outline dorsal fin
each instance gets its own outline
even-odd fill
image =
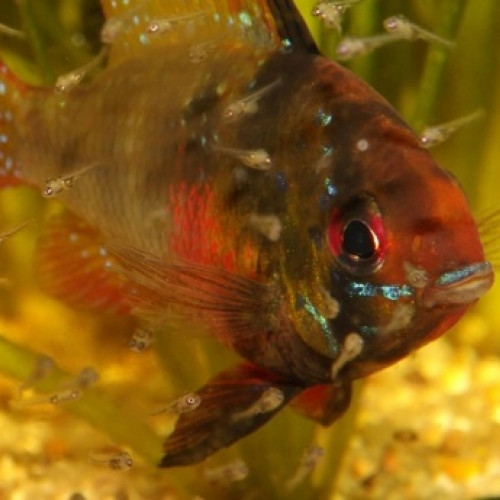
[[[275,26],[282,41],[289,43],[292,50],[297,51],[305,51],[311,53],[319,53],[319,49],[295,4],[292,0],[268,0],[267,3],[274,19]]]
[[[168,0],[170,1],[148,0],[100,0],[106,19],[103,36],[111,46],[110,64],[114,65],[142,50],[146,46],[166,46],[178,43],[196,45],[230,38],[259,46],[279,46],[284,40],[295,50],[305,50],[317,53],[317,48],[293,1],[289,0],[230,0],[226,1],[208,0],[201,2]]]

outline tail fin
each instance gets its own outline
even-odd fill
[[[7,67],[1,60],[0,63],[0,188],[14,186],[21,184],[21,174],[20,164],[16,153],[16,144],[18,144],[18,134],[15,119],[16,109],[20,100],[23,90],[27,90],[27,85],[23,84]]]

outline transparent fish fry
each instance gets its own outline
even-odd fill
[[[205,480],[211,483],[231,483],[244,480],[248,477],[249,471],[248,467],[244,461],[240,459],[238,459],[224,465],[204,470],[204,476]]]
[[[336,29],[340,34],[342,30],[341,25],[342,17],[346,11],[361,0],[347,0],[329,1],[328,0],[317,3],[312,10],[312,15],[321,18],[327,28]]]
[[[22,409],[34,406],[47,404],[56,406],[62,404],[69,403],[77,400],[81,398],[83,392],[79,389],[72,388],[68,389],[64,389],[44,396],[22,397],[14,399],[10,402],[11,407],[15,409]]]
[[[426,148],[432,148],[444,142],[457,131],[463,127],[483,117],[485,112],[481,109],[467,115],[445,123],[427,127],[422,132],[420,139],[422,146]]]
[[[36,396],[23,398],[21,393],[32,386],[44,376],[47,376],[54,367],[52,360],[40,358],[39,365],[36,366],[33,372],[27,380],[19,387],[19,398],[10,402],[14,408],[22,408],[42,404],[47,404],[58,405],[74,401],[80,399],[86,390],[97,382],[99,376],[95,369],[91,367],[85,367],[75,376],[61,383],[59,389],[47,395]]]
[[[221,36],[216,38],[193,45],[189,49],[189,61],[194,64],[198,64],[206,60],[210,54],[210,53],[214,52],[217,46],[221,39]]]
[[[99,375],[95,369],[91,367],[84,367],[77,376],[71,379],[64,384],[64,386],[78,388],[76,389],[84,390],[95,384],[99,379]]]
[[[419,39],[444,45],[448,47],[453,47],[454,43],[439,36],[427,30],[412,22],[404,16],[400,15],[392,16],[384,20],[383,25],[386,30],[390,33],[398,36],[406,40],[414,40]]]
[[[173,401],[166,406],[155,412],[151,415],[157,415],[165,413],[170,414],[181,414],[190,412],[195,410],[199,407],[202,402],[202,398],[198,394],[194,393],[188,393],[184,395]]]
[[[341,40],[338,45],[336,51],[337,59],[343,61],[347,61],[355,57],[358,57],[369,53],[378,48],[393,42],[404,39],[400,35],[392,34],[381,34],[376,36],[362,38],[346,37]]]
[[[268,153],[264,149],[246,150],[226,147],[218,146],[213,146],[214,151],[220,152],[232,156],[240,161],[249,168],[257,170],[269,170],[272,166],[272,161]]]
[[[236,413],[231,416],[233,421],[248,419],[253,417],[259,414],[266,413],[276,410],[284,402],[284,395],[282,391],[275,387],[268,387],[262,394],[260,398],[247,409]]]
[[[349,333],[345,338],[340,353],[332,365],[332,380],[336,379],[339,372],[346,364],[356,358],[362,351],[364,346],[364,342],[362,337],[357,333]]]
[[[82,392],[80,389],[66,389],[68,390],[63,390],[55,393],[49,396],[47,401],[51,404],[56,405],[73,401],[81,398]]]
[[[312,471],[319,461],[324,455],[325,453],[323,448],[317,445],[310,445],[305,451],[302,457],[299,465],[294,475],[286,482],[285,489],[287,492],[291,492],[297,488]]]
[[[110,452],[106,453],[102,452],[93,452],[89,454],[89,457],[92,462],[98,465],[102,465],[107,467],[110,469],[120,471],[125,471],[130,470],[133,466],[133,460],[128,452],[122,451],[118,451],[116,452]]]
[[[276,87],[281,84],[281,78],[253,92],[249,95],[233,102],[228,105],[224,112],[224,119],[228,122],[236,121],[246,115],[250,115],[256,113],[259,108],[259,100]]]
[[[46,181],[42,191],[42,195],[47,198],[54,197],[68,190],[73,188],[79,177],[83,175],[91,170],[95,168],[100,164],[95,164],[88,165],[74,171],[73,172],[60,177],[51,178]]]
[[[152,19],[148,25],[146,31],[148,34],[155,35],[161,35],[169,32],[175,28],[180,24],[188,22],[201,17],[205,15],[204,10],[199,12],[195,12],[191,14],[181,16],[166,18],[160,18]]]
[[[92,71],[99,67],[105,59],[107,57],[108,51],[107,47],[103,47],[97,56],[90,61],[89,63],[66,74],[59,76],[56,81],[55,86],[56,90],[60,92],[67,92],[81,83],[84,78]]]

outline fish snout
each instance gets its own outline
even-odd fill
[[[424,291],[422,299],[424,306],[429,308],[437,306],[465,306],[477,300],[491,288],[494,280],[494,273],[491,265],[488,261],[483,261],[460,267],[444,273],[432,284],[427,287]]]

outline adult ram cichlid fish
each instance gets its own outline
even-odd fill
[[[166,440],[161,467],[196,463],[261,426],[288,403],[308,417],[329,426],[348,407],[352,381],[387,366],[446,331],[492,284],[493,276],[465,197],[456,180],[436,164],[414,133],[383,98],[347,70],[320,55],[293,3],[285,0],[180,2],[101,0],[107,20],[101,36],[108,49],[108,67],[89,82],[78,82],[84,75],[77,72],[59,80],[55,88],[34,88],[20,83],[4,65],[0,70],[1,184],[7,186],[27,182],[49,195],[57,195],[70,211],[52,222],[40,248],[40,271],[50,291],[62,298],[141,317],[179,315],[202,326],[246,361],[217,375],[196,392],[197,407],[180,415],[173,433]]]

